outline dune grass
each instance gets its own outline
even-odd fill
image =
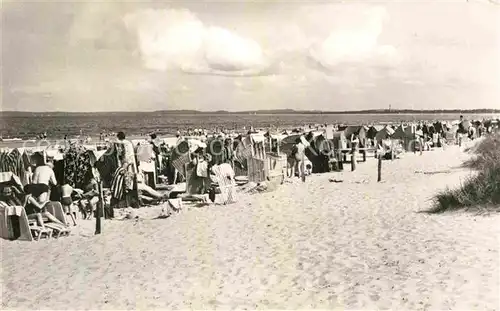
[[[492,207],[496,210],[500,211],[500,134],[489,135],[468,151],[474,154],[472,158],[464,163],[464,166],[477,171],[477,174],[470,177],[463,182],[460,188],[456,189],[447,189],[436,195],[434,207],[428,212],[433,213],[441,213],[441,212],[479,207]]]

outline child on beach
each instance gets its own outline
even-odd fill
[[[62,185],[61,188],[61,201],[60,201],[63,208],[65,214],[69,216],[72,221],[74,226],[76,226],[77,225],[76,220],[76,213],[74,210],[73,202],[72,197],[73,192],[76,192],[80,194],[84,194],[82,193],[84,192],[79,189],[75,189],[70,185],[66,183],[66,184]]]

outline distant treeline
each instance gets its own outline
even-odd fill
[[[135,111],[127,112],[47,112],[2,111],[0,111],[0,116],[11,117],[49,116],[84,116],[107,115],[127,115],[174,114],[201,115],[228,114],[294,114],[298,115],[305,114],[320,114],[331,115],[354,114],[466,114],[496,114],[500,113],[500,109],[471,109],[467,110],[455,109],[427,110],[401,109],[380,109],[349,111],[331,111],[309,110],[277,109],[279,110],[265,110],[243,111],[227,111],[223,110],[217,111],[179,110],[164,110],[145,112],[139,112]]]

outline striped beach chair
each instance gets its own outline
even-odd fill
[[[229,164],[225,163],[220,165],[216,165],[212,167],[212,171],[215,176],[215,180],[220,190],[220,196],[221,200],[224,205],[236,202],[236,183],[234,177],[234,172],[232,168]]]

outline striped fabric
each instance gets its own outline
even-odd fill
[[[110,189],[113,198],[120,200],[123,198],[125,191],[129,191],[134,189],[134,178],[135,174],[131,172],[132,167],[131,165],[126,168],[119,167],[115,172],[111,185]]]
[[[124,186],[125,174],[126,170],[124,168],[120,167],[115,171],[113,179],[111,183],[111,187],[110,190],[113,198],[120,200],[123,196],[124,190]]]
[[[4,152],[0,153],[0,172],[11,172],[20,177],[23,185],[27,184],[28,181],[25,177],[27,167],[23,159],[23,155],[17,148],[8,153]]]
[[[4,211],[5,215],[10,216],[21,216],[24,208],[23,206],[11,206],[6,203],[2,201],[0,201],[0,208],[4,209]]]
[[[10,154],[10,156],[12,159],[12,170],[11,170],[15,175],[19,176],[22,180],[23,185],[27,183],[25,179],[25,170],[24,162],[22,156],[22,155],[17,148],[13,150],[12,150]]]
[[[0,172],[12,172],[16,166],[16,161],[15,159],[10,152],[4,152],[0,153]]]
[[[172,161],[172,164],[177,171],[185,177],[184,174],[184,168],[185,164],[189,163],[190,161],[189,153],[186,153],[182,155],[179,155],[176,159]]]

